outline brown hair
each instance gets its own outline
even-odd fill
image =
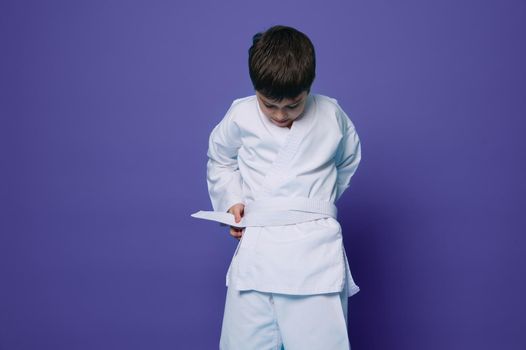
[[[280,101],[284,98],[293,98],[305,91],[309,92],[315,77],[315,52],[313,44],[305,34],[291,27],[280,25],[275,25],[263,32],[256,33],[253,37],[253,43],[249,50],[249,73],[254,89],[271,100]]]

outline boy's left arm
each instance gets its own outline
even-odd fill
[[[337,190],[336,201],[340,198],[344,191],[349,187],[351,179],[358,167],[361,160],[361,147],[360,140],[356,131],[355,127],[352,122],[344,111],[340,109],[339,113],[341,113],[341,120],[343,121],[344,129],[343,135],[335,157],[335,161],[338,175],[337,178]]]

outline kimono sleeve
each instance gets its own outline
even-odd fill
[[[341,119],[343,130],[343,136],[340,142],[335,158],[335,162],[337,170],[337,188],[336,201],[340,198],[344,191],[349,187],[352,176],[355,174],[361,160],[361,147],[360,140],[354,125],[345,112],[341,108],[338,112]]]
[[[238,125],[235,123],[233,110],[234,104],[232,104],[223,119],[215,126],[210,135],[209,140],[207,168],[207,182],[209,194],[214,211],[226,212],[233,205],[237,203],[243,202],[243,197],[242,178],[239,169],[237,159],[238,151],[241,145],[240,132]]]

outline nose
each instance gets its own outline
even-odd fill
[[[280,111],[275,113],[277,114],[275,115],[277,120],[280,121],[284,121],[288,118],[287,117],[286,113]]]

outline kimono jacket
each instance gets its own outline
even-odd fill
[[[236,289],[300,295],[341,292],[347,283],[348,298],[358,292],[359,288],[353,280],[344,247],[341,227],[336,218],[335,203],[348,187],[361,159],[360,142],[354,125],[335,99],[319,94],[309,93],[304,111],[292,124],[290,129],[275,125],[264,115],[254,95],[234,100],[223,119],[213,129],[209,138],[207,173],[207,185],[214,212],[207,212],[231,216],[231,221],[216,221],[233,224],[233,215],[227,212],[231,206],[237,203],[245,203],[245,218],[250,204],[271,203],[257,224],[247,225],[233,255],[226,276],[226,286],[230,285]],[[286,209],[291,204],[309,203],[305,206],[330,208],[317,214],[313,212],[294,212],[307,215],[299,219]],[[275,202],[282,207],[272,211]],[[212,216],[200,218],[215,220]],[[236,226],[245,226],[242,222]]]

